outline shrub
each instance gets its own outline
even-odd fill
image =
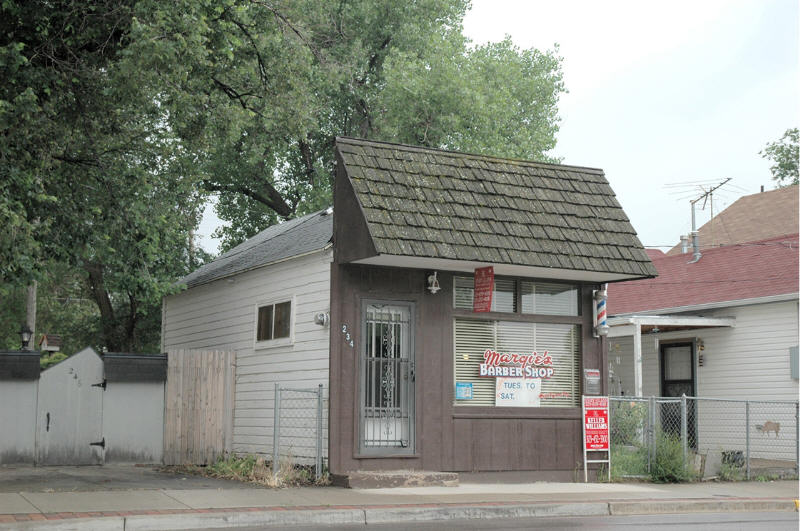
[[[650,476],[652,481],[659,483],[675,483],[695,480],[696,476],[690,459],[688,463],[684,463],[683,448],[680,437],[662,432],[657,435],[655,458],[651,466]]]
[[[613,418],[611,419],[612,439],[613,443],[617,445],[637,445],[641,443],[641,437],[647,412],[647,403],[633,402],[621,403],[613,410]]]
[[[647,468],[648,458],[648,452],[646,447],[637,447],[616,445],[612,445],[611,456],[611,481],[621,481],[627,478],[634,477],[646,477],[648,474]]]

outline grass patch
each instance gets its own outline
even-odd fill
[[[171,471],[221,479],[226,479],[263,485],[275,488],[293,486],[328,485],[330,482],[327,470],[323,470],[321,478],[317,481],[313,466],[296,464],[291,457],[280,460],[277,477],[273,474],[272,463],[267,461],[263,457],[250,454],[241,456],[231,455],[219,458],[216,462],[206,466],[186,465],[166,468]]]
[[[646,447],[636,446],[613,445],[611,453],[611,482],[627,481],[633,477],[648,477],[648,472],[647,468],[648,454]]]

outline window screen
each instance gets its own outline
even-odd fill
[[[580,385],[580,339],[579,326],[567,324],[551,324],[463,319],[456,319],[454,324],[455,344],[455,389],[469,387],[471,398],[458,398],[458,393],[454,393],[454,404],[460,406],[493,406],[506,404],[496,404],[497,379],[480,375],[480,366],[484,359],[484,353],[488,348],[501,353],[513,353],[529,355],[535,352],[542,354],[546,351],[552,359],[553,376],[541,379],[539,395],[539,407],[573,407],[579,405]]]

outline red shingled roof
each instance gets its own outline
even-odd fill
[[[637,280],[610,284],[608,290],[608,314],[615,315],[761,297],[798,292],[798,234],[791,235],[702,251],[700,262],[689,264],[693,254],[667,255],[662,257],[650,256],[660,276],[653,279]]]

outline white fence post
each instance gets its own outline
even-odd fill
[[[318,388],[317,405],[317,429],[316,452],[316,466],[315,475],[317,480],[321,479],[322,473],[322,415],[323,411],[322,407],[323,397],[323,385],[319,384]]]
[[[280,454],[279,450],[280,442],[280,399],[281,401],[280,385],[275,383],[274,409],[273,430],[273,460],[272,464],[273,478],[277,480],[279,468],[279,460]]]
[[[746,479],[749,480],[751,475],[750,468],[751,463],[750,460],[750,404],[749,400],[745,402],[745,421],[746,441],[745,439],[746,447]]]
[[[682,442],[683,464],[686,470],[688,467],[688,438],[687,399],[686,395],[682,393],[681,400],[681,438]]]

